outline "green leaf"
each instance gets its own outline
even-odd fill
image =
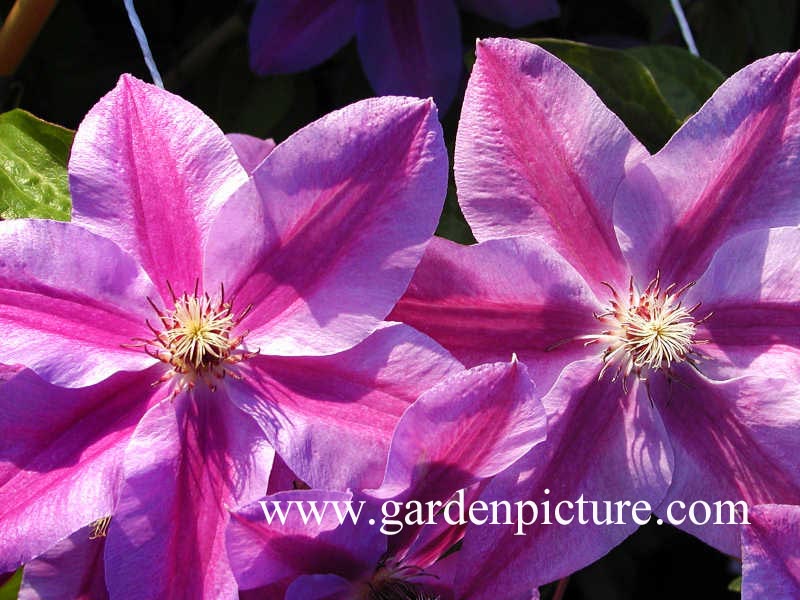
[[[687,17],[697,43],[700,55],[727,74],[731,74],[747,64],[748,60],[749,37],[752,29],[752,25],[744,8],[741,3],[728,0],[705,0],[687,5]]]
[[[730,582],[728,586],[728,590],[733,592],[737,592],[741,593],[742,576],[740,576]]]
[[[9,580],[4,585],[0,586],[0,600],[15,600],[17,599],[22,579],[22,568],[19,568]]]
[[[568,64],[589,83],[608,107],[620,117],[639,140],[652,151],[659,149],[680,126],[681,121],[662,94],[651,72],[635,57],[623,51],[597,47],[570,41],[550,39],[530,39],[532,43],[538,44]]]
[[[71,207],[66,166],[74,132],[41,120],[22,110],[16,109],[0,115],[0,219],[30,217],[69,220]]]
[[[724,80],[725,76],[711,64],[693,55],[685,49],[672,46],[641,46],[626,50],[626,53],[640,61],[650,72],[654,78],[661,93],[676,115],[683,121],[698,110]]]

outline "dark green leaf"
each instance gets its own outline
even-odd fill
[[[667,102],[649,70],[633,56],[623,51],[597,47],[575,42],[551,39],[529,39],[557,56],[568,64],[590,84],[607,106],[621,118],[642,143],[652,151],[659,149],[680,125],[681,121]]]
[[[731,74],[745,65],[748,61],[748,52],[751,24],[741,2],[733,2],[729,0],[705,0],[701,2],[695,2],[687,7],[687,17],[697,43],[700,55],[727,74]]]
[[[644,64],[653,76],[664,98],[678,117],[683,120],[698,110],[724,80],[724,75],[715,67],[684,49],[672,46],[640,46],[625,51]]]
[[[733,592],[737,592],[741,593],[742,576],[740,576],[730,582],[728,586],[728,590]]]
[[[22,579],[22,568],[19,568],[16,572],[4,585],[0,586],[0,600],[15,600],[17,599]]]
[[[22,110],[17,109],[0,115],[0,219],[31,217],[68,220],[71,208],[66,167],[74,132],[41,120]]]

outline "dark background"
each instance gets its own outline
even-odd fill
[[[361,71],[354,42],[319,67],[302,74],[259,78],[248,71],[247,26],[252,6],[249,2],[221,2],[217,0],[139,0],[136,5],[166,87],[196,104],[227,132],[242,132],[279,141],[303,125],[332,110],[373,94]],[[62,0],[19,70],[3,109],[19,106],[47,120],[75,129],[97,99],[111,89],[122,72],[129,72],[145,80],[150,79],[121,0]],[[738,563],[674,528],[652,525],[646,526],[597,563],[570,577],[565,600],[636,599],[735,599],[739,595],[726,589],[738,573]],[[467,13],[462,13],[462,38],[466,55],[477,37],[556,37],[616,48],[653,44],[684,45],[667,0],[563,0],[561,18],[515,31]],[[683,3],[702,56],[727,76],[759,56],[798,48],[798,2],[781,0],[696,0]],[[447,114],[442,115],[451,156],[461,98],[457,99]],[[459,215],[451,192],[446,211]],[[9,0],[0,0],[0,10],[5,16],[13,2]],[[469,241],[467,229],[450,237]],[[546,587],[542,598],[552,598],[554,586]]]

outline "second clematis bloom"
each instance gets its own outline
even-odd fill
[[[260,74],[285,73],[300,71],[317,65],[332,55],[355,35],[362,64],[373,89],[380,95],[397,94],[434,98],[442,111],[446,111],[458,92],[463,70],[463,57],[458,6],[514,28],[558,16],[560,10],[556,0],[379,0],[336,0],[332,2],[319,2],[315,0],[259,0],[250,23],[250,60],[252,69]]]
[[[228,510],[265,493],[274,449],[302,479],[316,486],[377,485],[383,473],[391,432],[404,409],[425,389],[460,366],[439,345],[405,326],[381,323],[407,285],[438,219],[446,187],[447,159],[433,103],[408,97],[367,100],[322,118],[278,145],[248,174],[230,142],[202,112],[180,98],[125,75],[88,114],[76,134],[69,165],[73,223],[23,220],[0,222],[0,323],[5,333],[0,362],[28,367],[3,384],[0,418],[0,571],[11,570],[92,521],[113,514],[105,549],[108,587],[112,597],[235,597],[236,589],[221,542]]]
[[[440,239],[431,244],[408,290],[392,315],[431,335],[470,366],[516,351],[541,387],[550,425],[547,441],[487,487],[486,498],[549,501],[648,501],[661,517],[685,518],[680,526],[728,554],[740,553],[736,514],[724,515],[725,524],[692,525],[685,512],[692,502],[797,503],[800,498],[800,390],[795,382],[800,368],[800,202],[800,54],[782,54],[760,60],[730,78],[657,154],[652,157],[577,74],[544,50],[526,42],[499,39],[478,42],[477,61],[468,86],[456,144],[455,169],[460,205],[480,244],[465,247]],[[629,518],[624,526],[531,527],[527,536],[515,537],[499,529],[476,528],[465,536],[463,550],[477,566],[498,550],[511,554],[501,579],[524,586],[560,578],[601,556],[637,527]],[[482,589],[500,594],[501,590],[486,576]],[[685,503],[673,513],[665,514],[673,501]]]
[[[473,514],[463,497],[473,498],[480,487],[544,440],[546,417],[525,367],[513,358],[511,362],[483,365],[451,376],[421,395],[406,411],[395,429],[384,481],[379,489],[350,492],[315,490],[280,492],[234,512],[226,535],[231,564],[247,600],[307,600],[327,598],[341,600],[376,600],[400,598],[452,600],[471,596],[454,596],[456,567],[460,552],[441,560],[463,536],[464,524],[448,525],[444,512],[454,524],[462,517],[444,504],[461,490],[464,510]],[[310,510],[313,502],[323,513],[320,522],[302,518],[296,506]],[[358,515],[358,522],[337,518],[349,508]],[[527,594],[505,597],[530,600],[539,596],[530,588]],[[498,552],[487,566],[494,567],[508,558]],[[289,517],[281,521],[275,514],[278,509]],[[433,518],[437,523],[419,524]],[[273,514],[271,522],[265,519],[267,513]]]

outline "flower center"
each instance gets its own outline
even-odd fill
[[[233,330],[249,311],[250,306],[237,316],[233,311],[232,302],[227,302],[224,297],[224,288],[221,287],[219,299],[215,299],[207,294],[198,294],[197,286],[192,294],[187,293],[177,296],[169,285],[174,305],[172,311],[162,311],[148,298],[159,319],[157,328],[147,322],[155,337],[149,340],[143,340],[146,353],[170,365],[170,369],[156,384],[175,379],[173,396],[187,388],[192,390],[199,381],[204,383],[213,391],[217,388],[218,381],[228,375],[239,379],[234,366],[258,353],[246,351],[242,345],[246,332],[237,336],[233,334]]]
[[[693,347],[706,341],[695,339],[697,325],[707,319],[709,315],[697,321],[693,315],[702,303],[687,308],[683,306],[681,298],[695,283],[690,283],[679,289],[673,284],[662,290],[659,275],[640,293],[631,278],[627,298],[622,298],[610,284],[604,284],[613,292],[607,310],[594,316],[607,327],[599,334],[586,335],[579,338],[587,340],[586,344],[601,343],[606,345],[602,358],[604,365],[600,373],[600,378],[613,365],[617,367],[612,380],[633,374],[645,381],[649,372],[658,370],[674,380],[673,365],[685,362],[696,368],[700,356]]]
[[[408,565],[402,566],[392,561],[387,565],[380,565],[370,581],[366,584],[365,595],[357,595],[364,600],[439,600],[441,596],[424,591],[424,585],[412,580],[428,576],[422,569]]]

